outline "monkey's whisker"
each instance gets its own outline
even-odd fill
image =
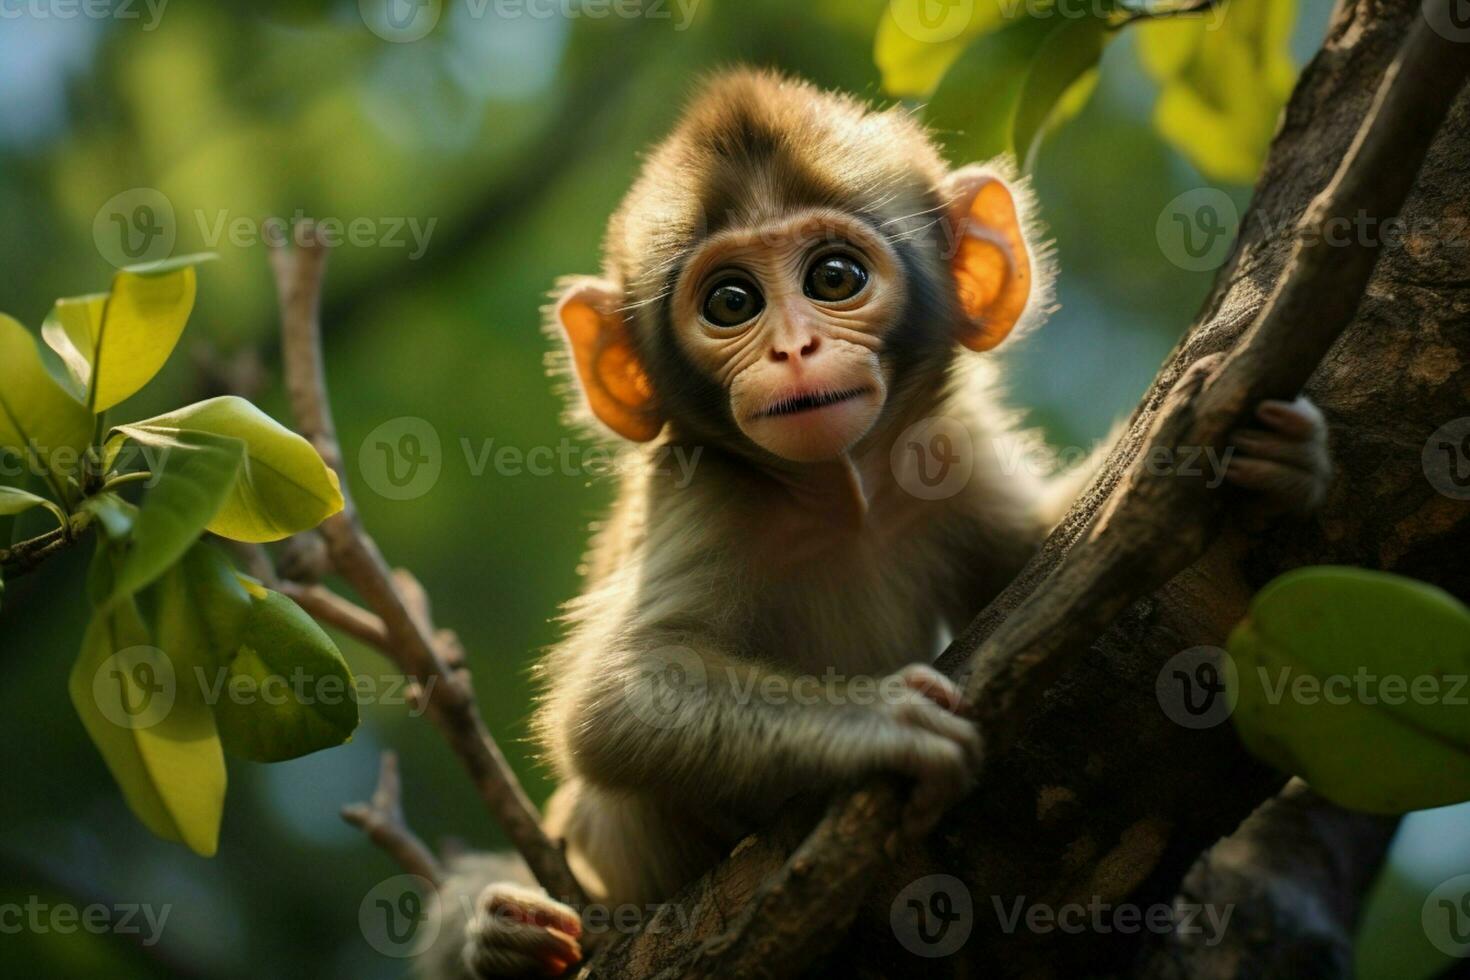
[[[784,397],[763,411],[759,417],[763,418],[784,416],[811,410],[854,399],[870,392],[869,387],[857,387],[834,391],[820,391],[800,394]]]

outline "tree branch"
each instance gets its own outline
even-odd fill
[[[86,511],[80,511],[70,517],[67,526],[55,528],[35,537],[20,541],[6,548],[0,548],[0,568],[5,579],[14,579],[34,571],[49,558],[75,545],[91,522],[91,514]]]
[[[1209,929],[1153,935],[1134,975],[1144,980],[1229,980],[1234,977],[1275,975],[1345,977],[1353,975],[1354,939],[1362,902],[1387,852],[1400,820],[1396,817],[1350,813],[1317,796],[1301,780],[1294,780],[1280,795],[1266,803],[1243,823],[1239,831],[1207,852],[1186,876],[1175,905],[1206,909],[1218,916],[1230,915],[1230,927],[1221,935]]]
[[[278,590],[292,599],[317,621],[335,628],[392,658],[392,640],[381,618],[320,584],[306,585],[289,580],[280,580]]]
[[[444,663],[432,629],[405,595],[372,538],[363,529],[351,497],[328,400],[321,347],[319,309],[327,249],[309,224],[298,226],[296,248],[275,247],[271,253],[282,317],[282,346],[286,385],[299,429],[338,474],[345,503],[343,511],[327,520],[319,529],[335,567],[380,619],[387,638],[385,652],[417,683],[427,703],[428,714],[450,744],[492,814],[548,893],[573,905],[585,904],[585,895],[569,869],[560,848],[543,833],[537,811],[524,792],[479,713],[466,671]],[[353,621],[365,629],[368,621],[356,616]]]
[[[407,873],[418,876],[438,887],[445,879],[444,869],[429,847],[411,830],[406,821],[402,805],[401,782],[396,754],[389,751],[382,753],[378,786],[369,802],[345,805],[340,814],[345,821],[363,831],[371,841],[390,855]]]

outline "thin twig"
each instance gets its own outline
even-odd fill
[[[388,637],[386,652],[425,694],[429,716],[451,745],[489,810],[549,894],[573,905],[585,904],[585,894],[570,870],[560,848],[542,831],[538,813],[520,785],[478,711],[467,672],[444,662],[435,632],[405,595],[377,546],[364,529],[353,504],[328,399],[321,346],[319,311],[327,248],[308,222],[296,226],[296,248],[273,247],[270,256],[280,300],[285,381],[299,429],[340,477],[345,504],[343,511],[324,522],[320,530],[336,569],[381,620]]]
[[[34,571],[47,559],[70,548],[80,540],[82,533],[91,523],[91,515],[85,511],[80,511],[72,517],[67,525],[19,542],[7,548],[0,548],[0,566],[6,579],[14,579]]]
[[[282,579],[278,584],[277,589],[292,599],[315,619],[324,624],[334,627],[368,645],[391,656],[392,641],[381,618],[320,584],[304,584]]]
[[[382,753],[378,786],[369,802],[350,804],[342,807],[341,816],[345,821],[363,831],[373,843],[390,855],[406,872],[423,878],[437,887],[445,878],[443,867],[432,851],[407,825],[402,805],[401,781],[396,754],[390,750]]]

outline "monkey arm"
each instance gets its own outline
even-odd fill
[[[914,665],[886,678],[800,676],[681,637],[646,634],[580,664],[580,677],[547,703],[542,730],[561,734],[562,762],[590,782],[613,788],[678,792],[683,798],[714,802],[738,801],[773,804],[801,790],[828,788],[880,770],[897,771],[947,788],[932,787],[930,795],[946,795],[968,780],[969,762],[979,752],[972,725],[951,713],[959,705],[958,690],[930,668]]]

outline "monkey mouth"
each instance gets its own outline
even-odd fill
[[[761,413],[760,418],[784,417],[823,408],[860,397],[868,393],[870,389],[865,386],[833,391],[819,391],[792,395],[775,402]]]

